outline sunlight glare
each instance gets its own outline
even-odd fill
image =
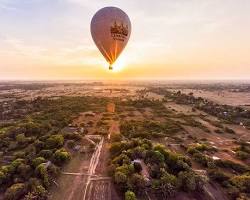
[[[119,58],[118,57],[118,61],[117,59],[115,63],[113,63],[112,67],[113,65],[113,70],[110,71],[116,73],[122,71],[127,64],[124,56],[123,56]]]

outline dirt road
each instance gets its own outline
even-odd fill
[[[107,177],[107,167],[108,163],[107,163],[109,156],[108,145],[109,147],[109,140],[112,134],[120,132],[119,127],[119,123],[116,121],[111,120],[110,125],[108,136],[108,139],[105,140],[103,137],[99,144],[96,151],[93,155],[88,173],[92,174],[87,180],[86,186],[84,191],[84,195],[82,200],[104,200],[119,199],[117,195],[114,191],[115,191],[110,177]]]
[[[91,191],[93,190],[93,185],[95,185],[91,182],[94,180],[90,178],[92,177],[90,176],[95,175],[95,171],[97,166],[99,162],[100,156],[104,141],[104,137],[102,137],[99,143],[96,147],[96,149],[92,156],[89,167],[88,172],[89,176],[87,178],[86,182],[86,186],[84,187],[83,200],[90,199],[95,199],[90,197],[94,195],[95,194]],[[97,194],[101,196],[99,197],[103,197],[103,194],[100,194],[100,192]],[[104,188],[106,187],[102,187],[100,188]]]

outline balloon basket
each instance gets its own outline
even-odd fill
[[[113,68],[110,64],[109,69],[109,70],[113,70]]]

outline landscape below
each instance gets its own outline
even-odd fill
[[[248,98],[250,94],[250,85],[246,84],[164,84],[158,85],[154,83],[118,84],[107,84],[98,82],[87,83],[0,83],[0,199],[7,199],[11,200],[24,199],[28,200],[35,199],[70,199],[124,199],[128,200],[139,199],[176,199],[180,200],[203,199],[207,200],[218,199],[250,199],[250,114]],[[237,103],[221,103],[231,101],[234,96],[242,97],[240,101],[237,97]]]

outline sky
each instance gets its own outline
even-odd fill
[[[250,0],[159,0],[155,1],[149,0],[62,0],[0,0],[0,80],[95,80],[109,80],[146,79],[159,80],[164,79],[177,80],[181,79],[188,80],[196,79],[200,80],[221,79],[250,79]],[[130,18],[132,25],[132,33],[128,44],[114,66],[115,70],[109,72],[107,63],[94,44],[90,32],[90,22],[96,11],[105,6],[117,6],[126,12]]]

